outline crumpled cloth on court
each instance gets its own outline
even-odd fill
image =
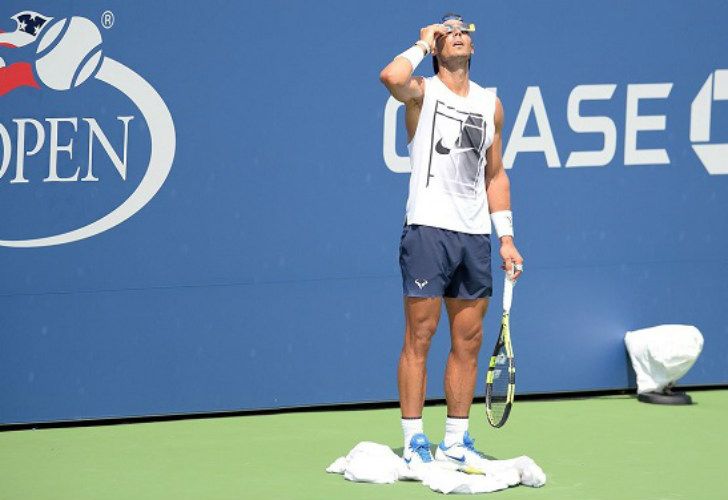
[[[635,371],[639,394],[662,390],[685,375],[695,362],[702,350],[704,341],[701,333],[696,327],[688,325],[661,325],[649,328],[627,332],[624,341]]]
[[[345,479],[352,481],[385,484],[391,484],[398,480],[409,480],[420,481],[434,491],[444,493],[464,493],[469,494],[495,492],[519,484],[535,487],[543,486],[547,479],[542,469],[529,457],[523,456],[508,460],[484,460],[484,474],[467,474],[454,469],[454,465],[435,463],[412,470],[388,446],[371,442],[360,442],[344,457],[339,457],[325,470],[330,473],[344,474]]]

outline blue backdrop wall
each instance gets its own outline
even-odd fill
[[[528,270],[516,289],[512,324],[519,361],[519,393],[531,393],[629,387],[630,375],[622,339],[626,331],[663,323],[694,323],[705,335],[705,350],[683,384],[728,383],[728,322],[722,304],[728,300],[728,152],[728,57],[728,4],[717,0],[689,6],[677,1],[423,2],[190,2],[52,1],[9,1],[0,8],[0,147],[0,423],[29,422],[387,400],[397,398],[395,375],[403,328],[401,288],[397,258],[408,181],[402,115],[377,79],[380,69],[417,39],[419,28],[453,9],[477,24],[472,79],[497,91],[506,111],[504,148],[511,181],[518,243]],[[440,397],[449,333],[441,327],[430,355],[428,397]],[[495,306],[485,322],[490,345],[499,319]],[[431,75],[428,60],[417,73]]]

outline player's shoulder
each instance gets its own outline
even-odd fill
[[[485,88],[476,82],[470,79],[471,91],[474,89],[476,93],[480,94],[485,98],[489,100],[494,102],[499,101],[496,93],[489,89]]]
[[[485,104],[486,108],[492,112],[495,117],[496,122],[502,122],[503,112],[503,108],[500,100],[495,91],[482,87],[480,84],[471,80],[471,92],[475,91],[476,100],[477,99]]]

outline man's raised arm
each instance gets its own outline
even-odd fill
[[[413,76],[414,70],[426,55],[430,54],[435,44],[435,37],[446,33],[446,28],[438,23],[420,29],[420,39],[411,47],[394,58],[380,73],[380,79],[395,99],[406,104],[421,101],[424,93],[424,87],[422,78]]]

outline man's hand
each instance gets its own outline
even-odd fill
[[[436,38],[442,35],[446,35],[448,32],[446,27],[442,24],[433,24],[420,29],[420,40],[428,44],[431,53],[435,47],[435,42]]]
[[[503,261],[501,268],[508,273],[512,273],[514,264],[518,265],[521,269],[515,271],[512,275],[512,280],[517,280],[522,273],[523,259],[513,243],[513,238],[509,236],[505,236],[500,239],[500,254]]]

